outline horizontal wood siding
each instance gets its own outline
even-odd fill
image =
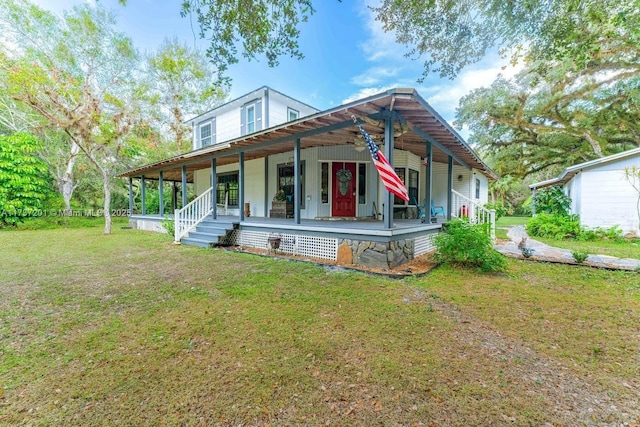
[[[224,142],[241,136],[240,117],[240,108],[238,108],[224,113],[217,117],[217,139],[218,143]]]

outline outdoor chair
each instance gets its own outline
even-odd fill
[[[444,217],[446,217],[445,211],[443,206],[435,206],[433,200],[431,200],[431,204],[430,206],[431,212],[431,216],[433,217],[437,217],[438,214],[440,214]]]

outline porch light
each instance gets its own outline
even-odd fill
[[[357,152],[361,152],[366,148],[365,145],[364,139],[355,137],[357,138],[354,139],[354,148]]]

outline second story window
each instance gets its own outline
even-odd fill
[[[200,136],[200,146],[203,147],[210,145],[211,145],[212,141],[212,128],[211,123],[207,123],[207,124],[202,125],[199,127],[200,133],[199,138]]]
[[[288,121],[293,121],[299,118],[299,111],[295,110],[291,108],[288,108],[288,114],[287,112],[288,117]]]
[[[256,124],[256,118],[255,105],[251,105],[246,107],[246,117],[247,133],[249,134],[255,132]]]

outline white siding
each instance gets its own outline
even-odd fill
[[[618,225],[626,233],[634,231],[638,232],[639,227],[636,206],[638,194],[627,181],[624,175],[624,170],[594,170],[582,172],[580,215],[581,222],[584,226],[609,228]]]
[[[241,136],[240,117],[240,108],[226,112],[217,117],[217,142],[219,143],[231,140]]]
[[[299,112],[299,118],[313,114],[319,111],[307,105],[288,97],[284,96],[278,92],[270,91],[269,94],[269,102],[268,111],[269,117],[268,126],[272,127],[289,121],[288,116],[288,107]]]
[[[287,112],[289,107],[299,112],[299,118],[319,111],[312,107],[267,88],[261,88],[229,103],[212,110],[194,119],[192,136],[193,140],[193,150],[201,148],[199,137],[199,126],[209,122],[215,117],[216,123],[216,143],[222,143],[240,137],[242,133],[242,107],[253,102],[260,111],[256,111],[256,131],[279,125],[289,120]]]

